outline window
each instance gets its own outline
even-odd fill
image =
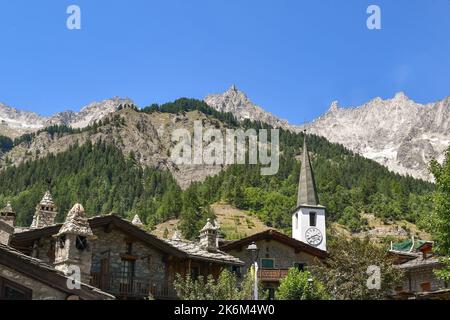
[[[63,249],[65,247],[66,237],[67,236],[63,235],[59,237],[58,240],[59,248]]]
[[[200,268],[198,267],[192,267],[191,270],[191,279],[196,280],[200,275]]]
[[[310,222],[310,226],[312,227],[316,227],[317,223],[317,216],[316,212],[310,212],[309,214]]]
[[[306,265],[306,263],[303,263],[297,262],[293,264],[294,265],[292,266],[300,271],[305,271]]]
[[[18,284],[0,277],[0,300],[31,300],[32,298],[32,290],[29,289]]]
[[[76,241],[76,248],[81,251],[86,249],[87,247],[87,238],[83,236],[77,236]]]
[[[133,261],[127,260],[123,260],[122,263],[122,269],[121,271],[122,279],[129,280],[134,276],[135,262]]]
[[[266,259],[261,259],[261,267],[265,269],[274,269],[275,267],[274,259],[270,259],[264,258]]]
[[[298,213],[296,213],[295,216],[295,228],[298,229]]]

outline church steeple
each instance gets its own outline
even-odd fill
[[[305,131],[304,139],[303,152],[302,157],[299,184],[297,203],[297,206],[306,205],[313,206],[317,206],[319,203],[317,194],[315,181],[308,150],[307,145],[307,136]]]
[[[319,204],[314,176],[308,151],[306,132],[305,133],[302,161],[299,182],[299,186],[297,203],[297,207],[292,216],[292,234],[293,238],[308,244],[322,250],[326,251],[326,208]]]

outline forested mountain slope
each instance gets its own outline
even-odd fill
[[[75,201],[82,202],[91,216],[114,211],[125,216],[137,214],[151,226],[173,218],[182,218],[181,229],[187,237],[193,237],[208,216],[214,215],[208,206],[221,200],[226,201],[240,209],[251,211],[267,225],[283,229],[289,229],[292,209],[295,205],[300,164],[297,157],[302,153],[303,134],[284,131],[280,133],[281,150],[280,171],[274,176],[261,176],[259,165],[205,166],[179,167],[170,161],[170,150],[173,144],[170,139],[171,131],[177,128],[192,130],[194,121],[201,120],[208,126],[219,128],[262,128],[262,124],[249,121],[237,122],[231,114],[218,112],[210,108],[203,102],[190,99],[182,99],[161,106],[155,105],[140,110],[133,106],[122,108],[102,121],[83,129],[73,129],[65,127],[52,127],[35,134],[18,138],[11,148],[1,156],[3,169],[0,175],[0,204],[11,199],[19,215],[19,223],[29,225],[34,208],[45,190],[49,188],[60,207],[60,218]],[[406,219],[414,223],[429,212],[430,203],[427,198],[434,186],[426,182],[395,174],[373,161],[359,156],[339,145],[328,142],[325,138],[309,136],[309,145],[318,186],[320,202],[327,207],[330,221],[339,221],[355,231],[365,227],[362,212],[371,212],[384,219]]]

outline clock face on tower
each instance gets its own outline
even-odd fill
[[[316,228],[311,228],[307,230],[305,234],[306,241],[311,245],[316,247],[322,243],[323,238],[322,234],[320,230]]]

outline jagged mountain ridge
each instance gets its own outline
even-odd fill
[[[254,104],[245,93],[233,86],[223,94],[214,94],[207,96],[204,100],[208,105],[220,112],[230,112],[239,120],[259,121],[280,128],[293,131],[300,131],[306,129],[310,132],[322,136],[335,143],[340,143],[351,150],[388,167],[392,171],[427,180],[432,179],[426,167],[432,158],[443,159],[444,151],[450,144],[450,96],[440,101],[424,105],[416,103],[402,93],[397,94],[394,98],[385,100],[377,98],[359,107],[341,107],[334,101],[326,113],[311,123],[300,126],[292,125]],[[32,112],[22,111],[0,104],[0,134],[14,138],[22,134],[32,132],[54,124],[70,126],[74,128],[83,128],[118,110],[118,105],[133,104],[130,99],[113,98],[99,103],[95,102],[83,108],[78,112],[69,111],[61,112],[47,118]]]
[[[276,128],[281,128],[289,130],[292,130],[292,126],[290,126],[288,121],[279,118],[256,105],[249,99],[245,93],[237,89],[234,84],[229,90],[222,94],[216,94],[208,95],[204,100],[209,106],[220,112],[231,113],[235,116],[237,120],[242,121],[246,119],[259,122],[266,123]]]
[[[148,114],[136,111],[130,108],[126,108],[106,116],[112,122],[106,123],[95,129],[94,128],[77,133],[68,133],[61,135],[53,135],[45,131],[38,134],[30,141],[25,141],[16,146],[10,151],[0,156],[0,170],[5,168],[10,164],[17,166],[25,162],[44,158],[51,154],[55,155],[67,151],[72,145],[82,145],[89,141],[94,144],[100,141],[106,142],[116,147],[127,156],[132,154],[137,163],[145,167],[152,167],[158,169],[170,171],[181,187],[185,189],[194,181],[201,181],[222,171],[223,165],[177,165],[170,158],[170,152],[175,144],[172,140],[172,134],[176,129],[185,128],[193,131],[195,121],[201,121],[207,126],[218,128],[223,128],[223,124],[217,120],[206,116],[198,111],[194,111],[183,114],[159,113]],[[125,124],[119,124],[113,119],[117,117],[121,118]]]
[[[14,138],[26,133],[31,133],[52,125],[66,125],[75,128],[83,128],[93,124],[94,122],[102,119],[106,116],[118,110],[119,105],[133,104],[133,100],[114,97],[116,98],[109,99],[99,102],[94,102],[82,108],[78,113],[70,110],[57,113],[49,117],[41,116],[33,112],[19,110],[11,107],[4,104],[0,103],[0,134],[9,137]]]
[[[417,103],[410,99],[403,93],[397,93],[394,98],[385,100],[376,98],[361,106],[354,108],[340,108],[337,102],[333,102],[329,110],[323,115],[309,124],[299,127],[299,130],[305,129],[312,133],[323,136],[332,142],[341,144],[355,152],[386,166],[393,171],[403,174],[409,174],[414,177],[428,180],[432,178],[428,170],[428,164],[434,157],[439,161],[443,160],[445,150],[450,146],[450,96],[441,101],[424,105]]]
[[[428,169],[428,164],[431,159],[443,160],[444,152],[450,144],[450,96],[440,101],[424,105],[417,103],[410,99],[403,93],[396,94],[394,98],[385,100],[377,98],[359,107],[339,107],[338,102],[334,101],[326,113],[311,123],[299,126],[293,125],[265,111],[251,102],[244,93],[238,90],[234,86],[224,93],[207,96],[204,101],[217,110],[233,113],[239,120],[248,119],[255,121],[260,121],[276,127],[299,132],[306,129],[311,133],[327,138],[331,142],[338,143],[367,158],[374,160],[395,172],[427,180],[432,179]]]

